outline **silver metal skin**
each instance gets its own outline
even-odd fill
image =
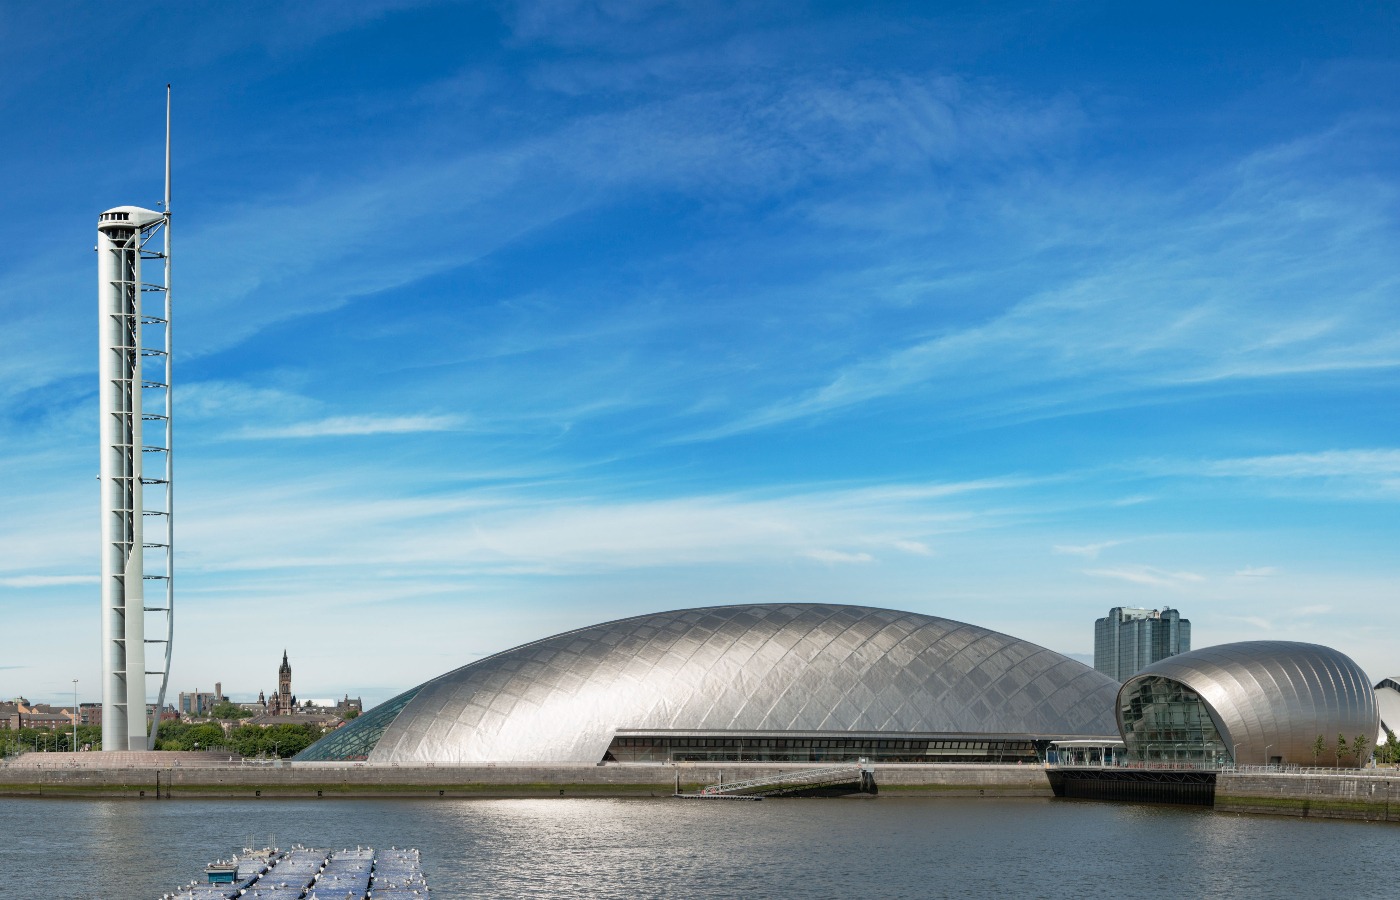
[[[1356,767],[1362,762],[1350,757],[1337,760],[1337,735],[1343,735],[1349,746],[1359,734],[1370,740],[1380,727],[1376,698],[1365,673],[1346,655],[1322,645],[1280,641],[1254,641],[1211,646],[1157,661],[1129,679],[1120,690],[1114,708],[1120,732],[1132,751],[1133,742],[1124,727],[1124,711],[1134,690],[1151,676],[1163,677],[1184,685],[1199,696],[1237,765],[1268,765],[1274,758],[1291,765],[1313,765],[1313,748],[1319,735],[1323,738],[1323,752],[1315,759],[1319,765]]]
[[[1047,649],[990,630],[932,616],[858,606],[785,604],[701,608],[640,616],[560,634],[480,660],[424,684],[392,720],[367,755],[371,764],[519,762],[599,763],[618,731],[684,731],[710,733],[929,734],[1052,737],[1113,735],[1112,702],[1118,683],[1085,665]],[[361,718],[375,722],[374,710]]]

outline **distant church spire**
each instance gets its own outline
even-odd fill
[[[284,656],[279,671],[277,701],[277,712],[283,714],[292,712],[292,705],[291,676],[292,672],[286,649],[284,649]]]

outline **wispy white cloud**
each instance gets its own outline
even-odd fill
[[[956,330],[845,367],[819,388],[774,404],[703,435],[719,437],[821,415],[889,397],[920,393],[934,384],[960,398],[968,411],[1020,419],[1118,404],[1161,390],[1198,388],[1224,382],[1400,367],[1400,338],[1375,337],[1373,316],[1353,315],[1347,329],[1311,349],[1285,339],[1249,350],[1222,341],[1219,335],[1238,333],[1254,311],[1220,298],[1205,301],[1185,312],[1170,304],[1125,305],[1122,296],[1142,293],[1131,275],[1114,283],[1078,285],[1067,296],[1030,300],[987,324]],[[995,392],[1016,392],[1014,400]]]
[[[1233,576],[1241,578],[1264,578],[1271,577],[1277,573],[1277,569],[1271,566],[1259,567],[1248,566],[1235,572]]]
[[[1205,581],[1204,576],[1188,571],[1169,571],[1149,566],[1130,566],[1126,567],[1086,569],[1082,573],[1093,577],[1115,579],[1145,586],[1167,588],[1180,588],[1186,585]]]
[[[1359,448],[1202,460],[1152,460],[1134,465],[1149,475],[1200,479],[1230,479],[1255,484],[1272,494],[1296,494],[1362,501],[1390,501],[1400,495],[1400,451],[1392,448]]]
[[[1126,540],[1110,540],[1101,542],[1082,545],[1055,545],[1053,549],[1055,553],[1080,556],[1091,559],[1096,559],[1103,550],[1126,543]]]
[[[96,584],[100,582],[100,578],[96,575],[26,575],[22,576],[0,577],[0,585],[16,588],[36,588],[85,584]]]
[[[316,409],[317,403],[310,398],[292,390],[235,380],[204,380],[182,385],[178,388],[178,410],[181,420],[219,419],[232,421],[271,417],[282,418],[307,415]]]
[[[860,564],[873,562],[874,558],[871,554],[863,552],[854,553],[829,549],[806,549],[798,552],[801,556],[821,562],[831,564]]]
[[[292,439],[390,434],[407,434],[458,430],[465,426],[465,418],[456,415],[367,416],[341,416],[277,426],[250,427],[234,433],[236,437],[247,439]]]
[[[1369,183],[1303,177],[1283,163],[1260,163],[1243,171],[1229,166],[1185,187],[1176,197],[1152,196],[1133,187],[1103,182],[1083,185],[1087,195],[1103,195],[1098,211],[1068,203],[1062,194],[1016,197],[1015,214],[1035,225],[1043,201],[1050,244],[1037,252],[1020,246],[1025,259],[1037,259],[1037,253],[1089,253],[1093,267],[1042,275],[1051,285],[961,322],[932,327],[899,346],[879,345],[842,360],[814,383],[702,433],[719,437],[826,415],[892,398],[926,397],[960,418],[1026,419],[1112,408],[1164,395],[1251,390],[1269,379],[1359,376],[1400,367],[1400,333],[1388,326],[1392,275],[1383,247],[1394,233],[1388,189],[1368,198]],[[1328,235],[1326,252],[1309,253],[1321,233]],[[964,294],[944,285],[923,294]],[[900,291],[902,285],[886,283],[871,290]],[[1315,302],[1320,293],[1329,298],[1324,309]],[[1331,145],[1348,138],[1332,134]]]
[[[1282,479],[1341,478],[1371,479],[1400,477],[1400,449],[1388,448],[1369,448],[1247,457],[1204,462],[1198,470],[1202,474],[1227,477],[1245,477]]]
[[[1224,621],[1241,623],[1248,626],[1256,631],[1267,632],[1275,630],[1273,621],[1267,618],[1259,616],[1244,616],[1226,615],[1219,617]],[[1241,639],[1249,639],[1246,637],[1241,637]]]
[[[272,489],[233,490],[222,484],[218,493],[185,500],[200,507],[200,519],[185,519],[184,549],[189,564],[205,571],[312,570],[333,566],[410,568],[423,576],[447,572],[459,578],[470,574],[590,572],[725,562],[740,565],[802,556],[830,563],[872,561],[879,547],[895,547],[918,558],[928,554],[927,537],[1004,527],[1018,518],[1014,511],[975,498],[994,489],[989,483],[975,491],[937,484],[887,486],[879,489],[817,487],[641,500],[578,496],[565,485],[527,483],[454,492],[437,491],[425,498],[373,499],[331,477],[324,482]]]
[[[319,181],[314,194],[292,186],[223,210],[206,228],[185,236],[185,279],[202,300],[184,334],[200,354],[220,349],[287,318],[320,312],[472,263],[585,209],[603,207],[640,192],[683,191],[725,202],[739,196],[792,197],[815,179],[852,177],[864,172],[925,171],[931,159],[942,165],[1026,156],[1066,141],[1081,125],[1079,114],[1065,97],[1021,97],[940,72],[879,76],[813,70],[751,81],[738,76],[683,86],[663,96],[631,96],[608,109],[587,108],[553,120],[554,127],[471,144],[460,154],[404,155],[397,164],[346,172],[342,181]],[[356,266],[366,255],[394,257],[394,266]],[[236,239],[240,254],[220,252]],[[278,220],[275,235],[259,225]]]

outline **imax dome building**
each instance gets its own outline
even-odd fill
[[[370,711],[300,753],[299,762],[357,760],[386,764],[571,763],[742,760],[822,761],[866,757],[874,761],[1032,761],[1052,738],[1112,737],[1117,682],[1086,665],[1039,646],[980,627],[926,615],[858,606],[784,604],[712,607],[643,615],[559,634],[482,659],[420,685]]]
[[[1159,660],[1129,678],[1118,693],[1115,713],[1130,756],[1147,761],[1192,761],[1216,764],[1363,766],[1381,724],[1376,696],[1363,670],[1345,654],[1321,645],[1280,641],[1254,641],[1211,646]],[[1337,745],[1339,736],[1349,748],[1343,753]],[[1367,746],[1352,745],[1360,737]]]

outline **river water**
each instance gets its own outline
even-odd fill
[[[877,798],[872,799],[729,801],[547,799],[523,800],[116,801],[0,799],[0,897],[20,900],[97,898],[131,900],[153,899],[198,875],[206,861],[245,845],[418,847],[434,897],[699,897],[910,898],[1000,895],[1018,897],[1400,897],[1400,869],[1394,860],[1400,832],[1392,825],[1217,814],[1208,810],[1075,801]]]

